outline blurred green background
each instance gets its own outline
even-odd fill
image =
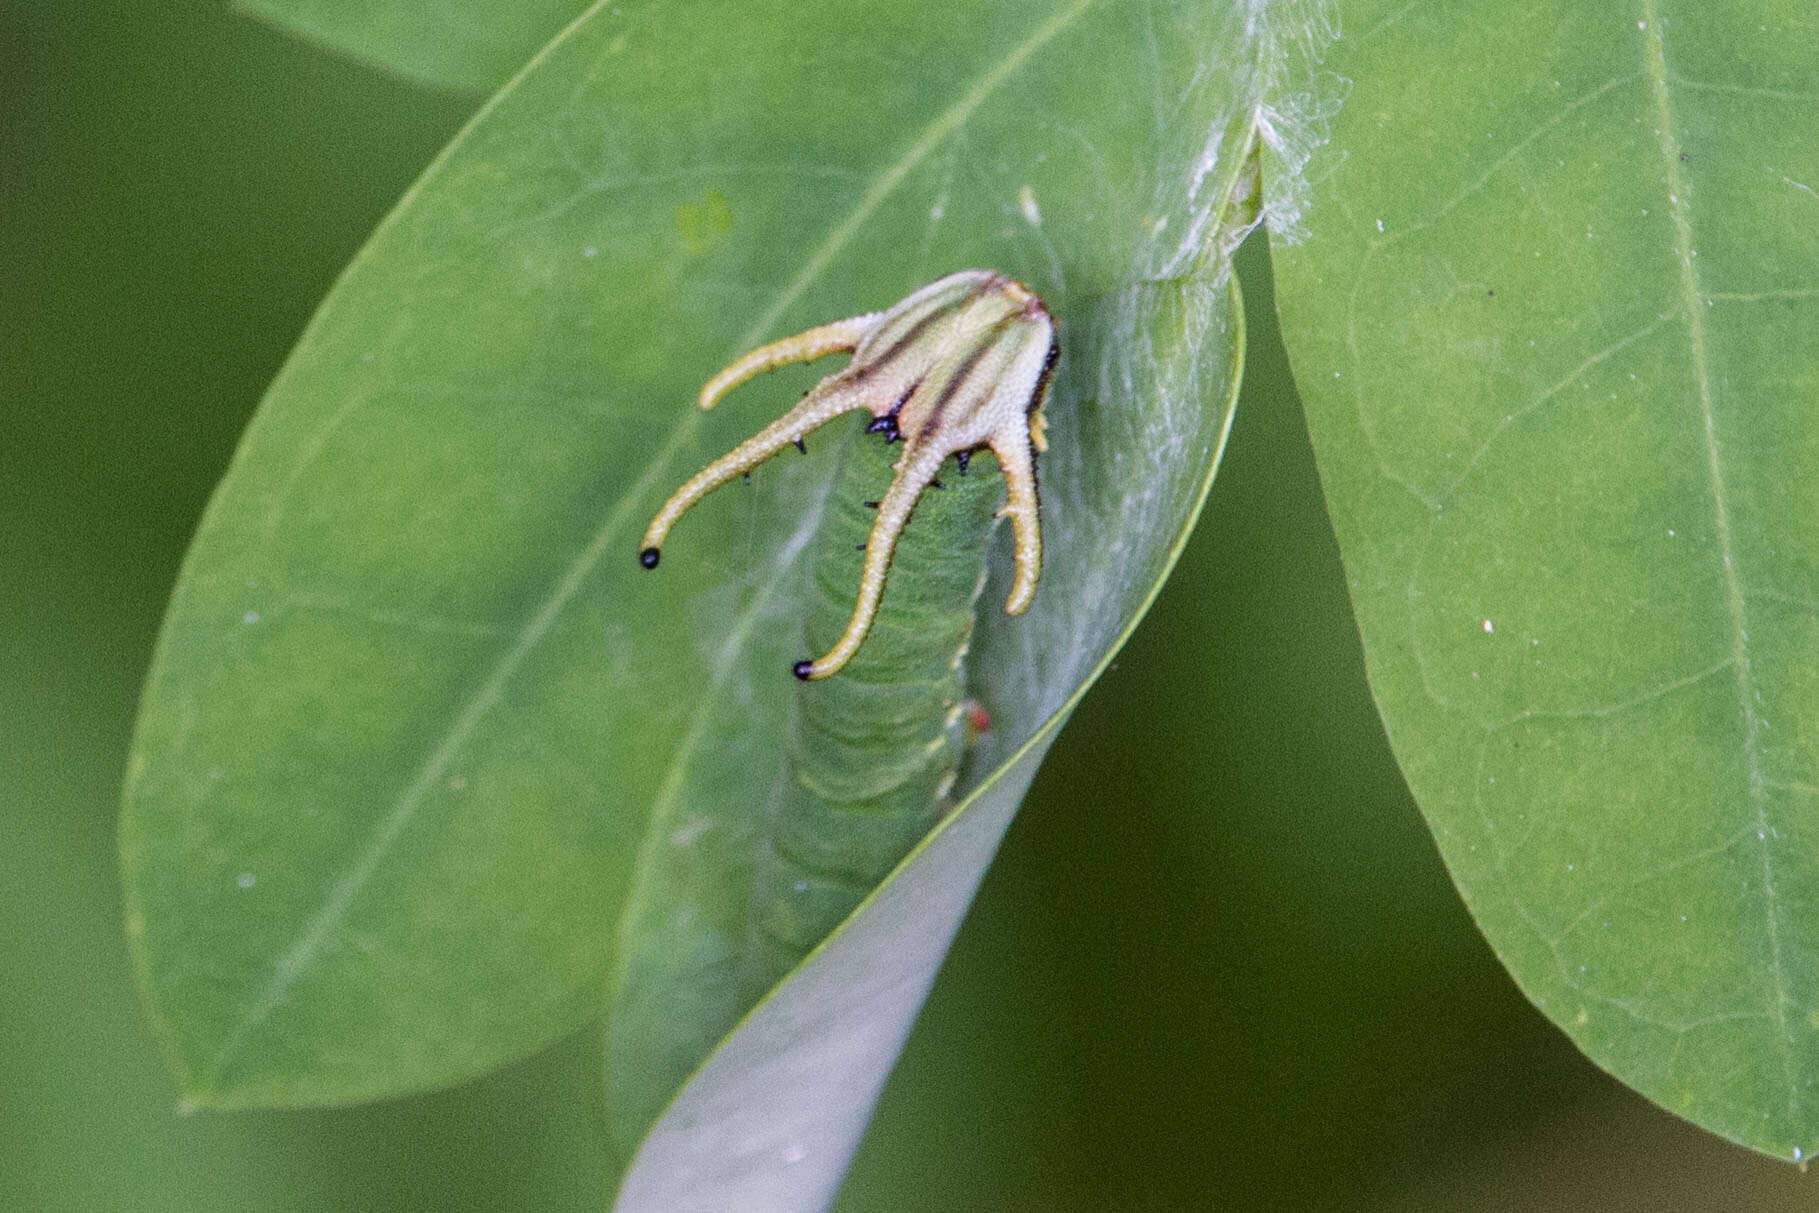
[[[1267,257],[1256,241],[1244,253],[1252,326],[1249,372],[1231,447],[1199,531],[1151,617],[1064,734],[1009,838],[892,1083],[843,1199],[849,1209],[1795,1209],[1819,1204],[1819,1179],[1719,1143],[1629,1094],[1581,1058],[1519,995],[1471,927],[1397,773],[1372,707],[1296,398],[1271,318]],[[8,4],[0,44],[0,806],[0,1209],[591,1208],[607,1199],[597,1043],[586,1033],[502,1074],[452,1091],[370,1107],[288,1114],[184,1115],[136,1007],[121,932],[113,830],[121,772],[138,686],[185,543],[242,427],[318,299],[379,218],[475,105],[475,98],[425,93],[317,51],[215,5]]]

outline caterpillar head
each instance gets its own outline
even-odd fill
[[[1039,298],[1025,286],[991,271],[967,270],[939,279],[886,310],[836,321],[752,351],[716,374],[703,388],[699,406],[710,409],[729,389],[765,370],[838,352],[853,352],[849,365],[814,386],[794,408],[684,483],[662,507],[647,530],[639,557],[644,568],[655,568],[666,533],[681,514],[713,488],[738,477],[787,446],[802,448],[807,433],[842,413],[863,408],[874,416],[869,430],[904,446],[868,541],[855,609],[846,631],[826,656],[796,663],[792,672],[806,680],[826,677],[843,667],[862,642],[875,616],[896,544],[917,500],[950,455],[964,468],[974,450],[990,447],[1007,477],[1007,501],[998,514],[1013,521],[1016,576],[1005,609],[1013,615],[1026,610],[1033,597],[1040,571],[1040,541],[1034,455],[1046,447],[1042,409],[1058,352],[1054,322]]]

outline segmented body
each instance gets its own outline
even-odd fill
[[[757,993],[771,986],[841,922],[951,807],[949,796],[965,748],[964,661],[984,580],[988,539],[1004,490],[990,452],[974,457],[965,475],[951,459],[942,470],[943,489],[924,493],[895,553],[893,573],[869,638],[837,678],[803,687],[796,696],[782,777],[774,791],[756,859],[747,960],[749,982]],[[809,651],[824,651],[847,625],[851,589],[875,515],[865,502],[878,499],[891,477],[891,449],[874,436],[863,436],[850,446],[816,542],[812,602],[804,628]]]
[[[697,403],[709,409],[734,387],[765,370],[847,351],[853,358],[810,389],[794,407],[678,486],[653,517],[637,554],[643,568],[657,569],[669,530],[705,494],[742,477],[847,411],[869,417],[849,444],[818,535],[802,640],[817,657],[791,663],[798,680],[784,753],[758,814],[732,822],[712,813],[658,823],[621,931],[627,956],[612,995],[607,1061],[614,1133],[629,1144],[724,1033],[856,908],[949,809],[970,723],[982,713],[963,702],[964,668],[994,517],[1006,518],[1014,541],[1005,612],[1020,615],[1033,601],[1042,562],[1035,460],[1045,447],[1043,406],[1058,353],[1054,320],[1029,288],[992,270],[963,270],[920,288],[890,308],[824,324],[745,353],[707,382]]]

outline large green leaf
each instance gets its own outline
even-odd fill
[[[1145,608],[1193,520],[1229,422],[1241,328],[1226,254],[1246,182],[1259,31],[1208,5],[1167,3],[892,7],[723,2],[599,9],[569,30],[458,138],[352,264],[273,386],[205,517],[172,602],[141,710],[121,831],[129,927],[145,999],[189,1101],[206,1106],[276,1106],[363,1099],[455,1081],[532,1049],[595,1016],[630,946],[656,946],[621,921],[634,883],[665,904],[737,896],[714,848],[751,825],[775,773],[806,591],[799,559],[837,454],[830,439],[699,506],[653,575],[634,560],[642,525],[673,483],[790,401],[815,372],[779,376],[706,415],[689,403],[703,377],[755,340],[892,301],[943,271],[990,264],[1036,285],[1063,323],[1063,354],[1043,475],[1047,567],[1035,608],[1017,621],[987,611],[970,661],[996,725],[971,763],[977,796],[771,1007],[800,1006],[796,987],[865,989],[892,973],[877,999],[825,1003],[812,1070],[849,1097],[815,1106],[822,1182],[831,1184],[985,863],[1058,722]],[[749,1041],[768,1009],[703,1074],[751,1074],[775,1041]],[[859,1051],[840,1032],[857,1016],[874,1029]],[[801,1107],[813,1084],[767,1093]],[[709,1117],[683,1133],[725,1132]]]
[[[486,0],[235,0],[237,8],[347,55],[422,82],[446,88],[481,90],[501,85],[541,47],[587,7],[585,0],[514,0],[513,4]]]
[[[1819,23],[1810,4],[1757,2],[1412,6],[1388,1],[1354,4],[1331,66],[1355,87],[1317,162],[1305,244],[1278,243],[1279,301],[1363,635],[1372,683],[1401,764],[1477,921],[1527,994],[1599,1063],[1664,1106],[1741,1143],[1798,1160],[1819,1145],[1819,327]]]

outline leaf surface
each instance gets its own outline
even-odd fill
[[[1734,1140],[1795,1160],[1819,1144],[1819,327],[1819,142],[1810,137],[1819,89],[1819,26],[1809,5],[1643,1],[1631,5],[1353,5],[1329,65],[1354,88],[1315,162],[1305,244],[1278,244],[1279,303],[1362,633],[1373,688],[1402,767],[1476,920],[1526,993],[1596,1061],[1664,1106]]]
[[[1257,73],[1243,24],[1222,9],[1176,4],[945,4],[921,13],[740,2],[597,9],[556,42],[456,140],[356,258],[272,387],[204,519],[172,601],[139,720],[121,832],[129,928],[145,1000],[190,1102],[208,1106],[289,1106],[368,1099],[462,1080],[594,1018],[633,951],[669,946],[630,925],[633,900],[661,915],[741,895],[739,856],[775,774],[807,592],[803,555],[834,467],[836,434],[710,497],[677,531],[656,574],[636,564],[642,526],[675,483],[790,403],[819,370],[779,373],[708,415],[691,407],[701,380],[754,342],[890,302],[949,270],[987,264],[1032,284],[1062,320],[1063,349],[1042,473],[1046,565],[1035,607],[1018,620],[985,611],[970,675],[995,724],[969,766],[973,798],[763,1015],[799,1014],[800,988],[873,990],[787,1037],[816,1082],[767,1088],[815,1138],[817,1161],[790,1180],[830,1193],[983,868],[1055,727],[1154,595],[1200,505],[1229,422],[1242,326],[1226,253],[1242,208]],[[739,1034],[702,1077],[748,1080],[779,1041]],[[660,1138],[696,1150],[733,1122],[692,1113]],[[749,1155],[734,1183],[764,1187],[791,1158]],[[1009,550],[997,550],[986,602],[1001,601]]]

